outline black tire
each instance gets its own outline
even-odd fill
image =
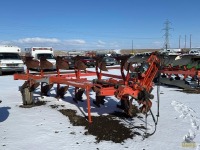
[[[180,80],[180,77],[178,75],[176,78],[175,76],[175,80]]]

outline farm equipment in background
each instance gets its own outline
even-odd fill
[[[200,80],[200,56],[189,55],[175,56],[171,55],[169,56],[165,56],[165,57],[162,62],[162,67],[160,71],[161,75],[160,82],[164,84],[175,86],[184,89],[192,89],[199,88],[200,86],[199,82]]]

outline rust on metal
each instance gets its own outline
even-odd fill
[[[69,65],[67,60],[63,57],[61,57],[57,56],[56,59],[56,68],[59,69],[68,70],[69,69]]]
[[[46,59],[47,58],[41,57],[40,60],[40,69],[44,70],[45,69],[52,69],[53,68],[53,64]]]
[[[33,57],[25,57],[25,59],[24,60],[26,65],[28,69],[33,68],[35,68],[36,69],[37,67],[38,69],[40,64],[38,60],[34,60]]]

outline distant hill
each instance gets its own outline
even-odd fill
[[[135,53],[133,54],[137,53],[150,52],[159,51],[162,49],[132,49],[134,50],[130,49],[123,49],[119,52],[121,52],[121,54],[128,54]]]

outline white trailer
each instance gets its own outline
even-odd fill
[[[169,55],[178,55],[182,54],[182,49],[178,48],[172,48],[174,49],[171,48],[169,49],[164,49],[159,52],[164,53],[165,53]]]
[[[54,57],[53,48],[51,47],[32,47],[30,48],[25,48],[25,56],[33,57],[33,59],[35,59],[39,61],[42,57],[47,59],[49,62],[53,64],[53,68],[52,68],[53,70],[56,69],[56,61]]]
[[[24,64],[19,54],[20,54],[21,50],[19,47],[15,46],[0,46],[0,74],[1,76],[3,72],[24,72]]]
[[[189,52],[190,55],[198,55],[199,57],[200,53],[200,49],[199,48],[197,49],[191,49]]]

